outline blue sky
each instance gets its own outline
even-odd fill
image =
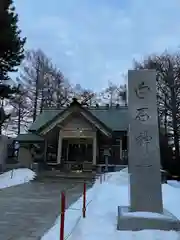
[[[35,49],[40,48],[48,55],[70,81],[75,84],[79,83],[84,87],[99,90],[107,85],[108,80],[118,83],[123,83],[123,76],[132,65],[133,59],[141,59],[148,54],[161,52],[166,49],[170,51],[177,50],[180,45],[180,0],[78,0],[14,0],[17,11],[19,15],[20,25],[22,32],[28,39],[26,47]]]

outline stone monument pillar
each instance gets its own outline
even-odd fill
[[[130,181],[130,206],[126,207],[120,206],[118,208],[118,222],[117,226],[118,230],[141,230],[143,229],[180,230],[180,223],[172,214],[163,209],[161,183],[160,160],[159,138],[158,121],[156,91],[156,71],[152,70],[130,70],[128,73],[128,101],[129,123],[129,147],[128,151],[129,159],[128,157]],[[150,213],[152,217],[148,217]]]
[[[162,200],[161,179],[160,166],[159,132],[158,127],[157,102],[156,93],[156,71],[150,70],[142,70],[140,71],[129,71],[128,76],[128,99],[129,121],[129,162],[130,184],[130,195],[131,211],[157,212],[163,213]]]

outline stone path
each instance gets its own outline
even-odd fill
[[[13,187],[0,190],[0,240],[39,240],[44,234],[53,224],[56,218],[60,212],[60,192],[65,189],[70,189],[67,193],[67,206],[74,202],[81,195],[82,191],[82,183],[79,183],[74,180],[47,180],[42,182],[37,181]]]

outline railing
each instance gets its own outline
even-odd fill
[[[61,194],[61,206],[60,225],[60,234],[59,239],[62,240],[68,240],[69,238],[73,233],[82,219],[84,219],[88,217],[87,212],[88,211],[86,211],[88,207],[93,201],[93,200],[96,196],[95,195],[90,199],[91,200],[87,199],[87,186],[86,182],[83,182],[82,197],[82,202],[81,207],[77,208],[70,207],[67,209],[66,210],[66,205],[67,195],[65,191],[62,191]],[[75,224],[73,226],[69,232],[65,236],[65,226],[66,212],[67,210],[80,211],[80,213],[76,220]],[[101,174],[97,180],[95,181],[99,181],[100,184],[104,181],[108,179],[111,176],[106,174]],[[94,193],[97,194],[97,192]]]

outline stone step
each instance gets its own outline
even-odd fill
[[[38,174],[38,178],[48,178],[57,179],[55,178],[62,179],[71,179],[88,180],[92,180],[96,179],[97,175],[93,173],[73,173],[75,172],[68,173],[57,171],[44,171],[39,173]]]

